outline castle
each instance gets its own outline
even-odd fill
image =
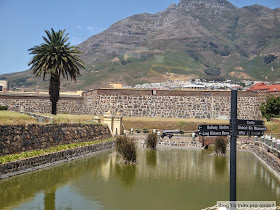
[[[114,115],[118,113],[120,116],[139,117],[149,117],[201,119],[230,119],[230,101],[231,91],[195,91],[173,90],[155,90],[117,89],[98,89],[82,93],[82,97],[60,97],[58,104],[58,113],[81,114],[102,115],[109,111]],[[12,95],[0,95],[0,105],[8,106],[8,110],[41,113],[51,113],[51,103],[48,96],[34,96]],[[260,103],[258,99],[258,93],[252,92],[238,91],[238,119],[260,119],[261,115],[259,107]]]

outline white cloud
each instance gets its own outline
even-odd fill
[[[77,45],[81,43],[82,41],[82,39],[78,37],[72,37],[71,39],[70,37],[70,41],[71,45]]]
[[[93,26],[87,26],[87,30],[92,31],[95,29]]]
[[[76,27],[79,31],[80,29],[81,31],[82,27],[81,25],[77,25]]]
[[[86,27],[90,34],[91,35],[92,35],[102,32],[104,29],[105,28],[93,26],[88,26]]]

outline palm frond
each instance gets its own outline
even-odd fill
[[[28,64],[30,66],[33,73],[37,78],[43,75],[43,81],[46,75],[50,76],[56,71],[58,75],[68,79],[69,77],[74,80],[76,80],[77,76],[80,76],[80,69],[84,69],[84,65],[83,61],[79,57],[79,55],[82,54],[76,46],[71,46],[70,43],[67,43],[69,39],[68,37],[69,33],[65,34],[65,30],[59,30],[57,33],[52,27],[50,31],[46,30],[45,29],[46,37],[43,36],[44,43],[37,45],[32,48],[28,50],[33,57]]]

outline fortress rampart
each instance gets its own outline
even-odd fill
[[[58,113],[83,114],[102,115],[109,111],[114,115],[118,114],[122,116],[145,117],[185,118],[208,119],[229,119],[230,115],[230,91],[194,91],[172,90],[146,90],[124,89],[99,89],[88,92],[84,92],[83,97],[61,97],[58,103]],[[10,110],[18,111],[23,108],[26,112],[50,113],[51,105],[48,97],[32,96],[10,96],[0,95],[0,105],[7,105]],[[257,93],[240,91],[238,94],[238,118],[243,119],[259,119],[261,116],[259,108],[260,104],[258,100]]]

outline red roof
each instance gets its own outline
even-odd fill
[[[249,91],[256,91],[267,90],[267,92],[277,92],[279,91],[280,93],[280,87],[279,83],[278,85],[267,85],[263,83],[258,83],[252,86],[248,89],[246,90]]]
[[[249,91],[255,91],[264,90],[268,90],[269,89],[269,85],[268,87],[265,83],[257,83],[255,84],[248,89],[246,90]]]
[[[268,86],[270,88],[266,91],[269,92],[276,92],[280,91],[280,85],[272,85]]]

